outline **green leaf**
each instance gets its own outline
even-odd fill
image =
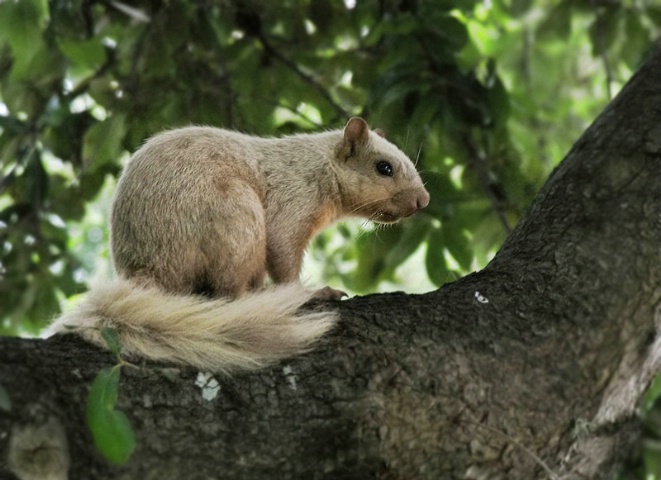
[[[622,19],[621,8],[617,7],[611,7],[600,13],[592,24],[589,29],[589,33],[593,49],[593,56],[598,57],[604,54],[611,48],[617,37],[620,24]]]
[[[444,39],[444,43],[454,50],[459,50],[467,44],[469,39],[466,27],[462,22],[453,16],[445,14],[446,15],[435,15],[431,18],[431,22],[435,28],[440,37]]]
[[[387,262],[386,258],[394,246],[401,240],[403,233],[401,226],[397,225],[378,229],[362,235],[354,241],[354,253],[358,260],[358,267],[349,274],[343,276],[343,280],[351,290],[358,292],[366,292],[371,290],[381,281],[392,279],[394,272],[394,267]]]
[[[106,327],[101,329],[100,334],[102,337],[108,348],[115,356],[119,357],[122,347],[119,335],[116,329],[110,327]]]
[[[106,167],[90,173],[86,171],[79,177],[80,185],[79,184],[80,194],[83,200],[88,201],[94,199],[102,188],[107,174],[110,169]],[[72,188],[71,191],[75,192]]]
[[[623,36],[626,40],[622,44],[622,49],[621,54],[623,59],[631,69],[636,70],[643,58],[643,54],[650,45],[650,32],[643,26],[644,18],[639,12],[635,11],[627,10],[625,15],[623,32]]]
[[[53,278],[50,274],[42,274],[41,279],[37,284],[33,284],[33,301],[29,316],[29,321],[24,322],[23,326],[30,330],[32,333],[37,334],[47,323],[49,319],[60,312],[60,304],[56,294],[56,286]]]
[[[342,102],[347,105],[360,105],[365,104],[366,100],[366,94],[364,90],[357,88],[340,85],[335,89],[335,93]]]
[[[62,275],[58,277],[57,282],[58,287],[67,298],[75,294],[79,294],[85,292],[87,288],[86,284],[76,280],[76,271],[80,270],[81,267],[80,262],[77,258],[70,254],[66,256],[66,265]]]
[[[96,447],[111,464],[122,465],[128,461],[135,448],[135,436],[129,421],[125,414],[115,408],[117,403],[120,368],[116,366],[112,368],[106,368],[100,371],[94,380],[90,391],[87,403],[87,421]]]
[[[540,25],[538,29],[538,37],[543,40],[556,39],[565,40],[571,35],[571,2],[565,0],[559,3],[544,20]]]
[[[83,40],[61,39],[58,43],[61,50],[73,63],[91,70],[97,69],[105,62],[106,56],[105,49],[99,37],[94,37],[88,40]]]
[[[25,171],[29,196],[29,200],[32,206],[36,210],[41,209],[46,198],[48,197],[50,181],[47,173],[44,168],[42,154],[35,148],[31,153],[28,159],[26,173]]]
[[[79,186],[73,183],[68,179],[61,175],[54,174],[50,176],[50,185],[51,211],[64,220],[74,220],[79,221],[85,213],[85,207]]]
[[[431,231],[425,261],[428,276],[432,282],[438,286],[440,286],[447,283],[450,273],[444,254],[443,241],[443,234],[440,228],[436,228]]]
[[[444,245],[452,256],[464,271],[470,270],[473,259],[473,252],[470,245],[470,241],[464,233],[461,227],[446,222],[442,228]]]
[[[5,104],[9,111],[15,114],[26,114],[31,115],[43,108],[44,100],[30,83],[9,78],[0,84],[0,96]]]
[[[487,92],[487,97],[489,109],[493,122],[496,126],[505,127],[505,124],[509,117],[511,109],[509,95],[504,85],[499,77],[494,73],[491,85],[489,85]]]
[[[9,395],[6,389],[0,384],[0,410],[5,410],[3,411],[10,412],[11,410],[11,400]]]
[[[661,373],[659,373],[654,379],[645,394],[644,399],[644,410],[647,411],[652,409],[654,405],[661,396]]]
[[[429,206],[425,209],[425,213],[433,216],[437,218],[441,218],[449,214],[454,205],[461,196],[461,192],[459,192],[446,173],[429,172],[424,175],[424,180],[427,188],[431,195]]]
[[[122,142],[127,130],[126,121],[126,116],[123,114],[117,114],[94,125],[88,129],[84,137],[83,144],[83,159],[84,163],[87,167],[87,173],[91,173],[107,164],[117,162],[123,150],[122,146]]]
[[[29,73],[29,67],[33,59],[43,46],[42,33],[48,18],[48,5],[47,0],[23,0],[19,1],[12,1],[0,2],[0,43],[8,42],[11,47],[14,59],[13,71],[16,78],[20,78]]]
[[[421,243],[425,241],[430,227],[428,222],[415,219],[405,223],[401,227],[402,231],[402,235],[397,243],[392,246],[385,259],[385,264],[387,268],[393,270],[405,261],[419,247]]]

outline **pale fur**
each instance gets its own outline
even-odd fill
[[[46,335],[74,330],[85,339],[102,347],[106,346],[100,334],[101,329],[107,327],[115,329],[119,335],[123,354],[129,358],[143,357],[152,360],[192,365],[198,368],[227,373],[239,370],[252,370],[266,366],[285,357],[304,352],[333,326],[337,316],[331,312],[298,312],[299,308],[314,296],[298,284],[282,285],[230,301],[226,299],[209,300],[204,298],[169,294],[155,287],[138,287],[130,281],[118,279],[101,284],[92,289],[73,312],[62,315],[49,328]]]
[[[300,313],[298,309],[312,297],[339,298],[342,293],[328,288],[311,295],[297,283],[305,248],[314,234],[341,218],[356,216],[392,223],[428,205],[429,197],[411,161],[396,147],[368,128],[364,120],[353,118],[343,130],[278,138],[262,138],[210,127],[189,127],[164,132],[147,141],[134,155],[121,176],[113,202],[110,225],[113,263],[120,278],[93,289],[74,312],[60,317],[50,329],[51,334],[73,329],[92,342],[103,345],[98,331],[106,325],[118,330],[125,353],[131,356],[189,364],[199,368],[225,372],[256,369],[309,349],[335,323],[335,312]],[[395,174],[388,178],[374,169],[382,160],[391,163]],[[267,274],[278,285],[263,291],[263,282]]]

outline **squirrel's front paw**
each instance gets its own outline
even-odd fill
[[[344,291],[339,290],[326,286],[326,287],[316,290],[313,295],[313,298],[317,299],[326,300],[341,300],[342,297],[349,297]]]

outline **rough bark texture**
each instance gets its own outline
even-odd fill
[[[42,421],[40,451],[56,455],[65,438],[70,458],[69,478],[168,479],[255,478],[410,479],[468,478],[473,479],[609,478],[628,453],[638,430],[637,405],[642,393],[661,365],[660,269],[661,127],[661,52],[657,52],[577,143],[541,191],[525,217],[487,268],[426,295],[389,294],[356,298],[339,304],[342,324],[310,354],[259,374],[216,379],[221,386],[213,400],[204,397],[213,390],[196,387],[197,371],[153,366],[123,369],[119,404],[131,419],[137,435],[137,450],[126,467],[109,467],[95,451],[84,422],[85,400],[94,374],[114,362],[113,357],[70,337],[46,341],[0,340],[0,381],[11,395],[13,410],[0,414],[0,478],[11,478],[6,461],[11,438]]]

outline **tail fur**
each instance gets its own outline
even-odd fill
[[[313,295],[298,284],[278,286],[233,300],[210,300],[199,297],[168,294],[155,287],[142,287],[124,279],[116,279],[93,288],[73,311],[58,318],[48,329],[48,334],[74,331],[90,342],[105,346],[99,331],[105,327],[112,327],[119,333],[123,355],[191,365],[201,369],[226,373],[253,370],[267,366],[280,360],[309,350],[315,342],[335,324],[337,317],[334,312],[297,312]]]

